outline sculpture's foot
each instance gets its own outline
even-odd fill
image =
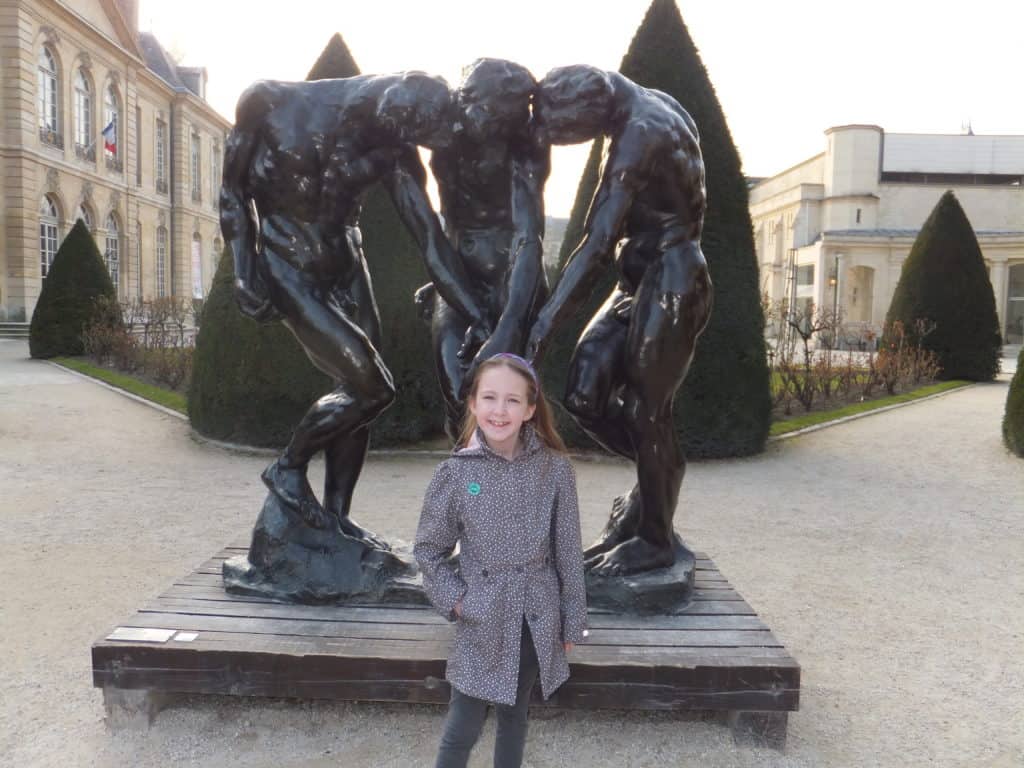
[[[369,530],[364,528],[357,523],[348,515],[338,517],[340,528],[343,534],[364,542],[377,549],[385,551],[390,551],[391,547],[385,540]]]
[[[584,561],[591,560],[613,549],[619,545],[635,536],[642,510],[642,501],[638,490],[635,486],[629,493],[618,496],[613,500],[611,515],[604,529],[595,542],[584,551]]]
[[[265,469],[261,477],[266,486],[285,504],[297,512],[309,526],[320,529],[327,529],[331,527],[331,517],[323,508],[317,500],[308,481],[305,468],[290,468],[282,467],[279,459]]]
[[[589,559],[585,561],[585,566],[591,575],[606,577],[640,573],[670,566],[675,562],[674,546],[670,543],[662,547],[657,546],[639,537],[634,536],[605,553]]]

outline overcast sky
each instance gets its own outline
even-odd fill
[[[976,133],[1024,133],[1024,3],[1020,0],[864,0],[838,3],[827,0],[678,0],[682,14],[709,72],[749,176],[772,175],[823,150],[825,128],[848,123],[874,123],[889,131],[957,133],[968,120]],[[293,0],[272,3],[219,0],[140,0],[140,29],[153,32],[185,65],[204,65],[209,71],[208,98],[216,109],[232,120],[238,94],[255,79],[303,79],[334,31],[341,33],[363,73],[424,69],[458,84],[462,67],[480,56],[508,58],[526,65],[538,78],[554,66],[581,62],[616,69],[648,5],[648,0],[615,0],[607,5],[591,0],[409,0]],[[587,148],[557,149],[546,196],[548,214],[568,216]]]

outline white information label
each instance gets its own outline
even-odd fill
[[[161,643],[167,642],[177,631],[172,629],[137,628],[133,627],[117,627],[113,632],[106,637],[107,640],[116,641],[127,641]]]

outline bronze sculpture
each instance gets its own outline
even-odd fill
[[[426,266],[441,296],[466,319],[465,345],[470,351],[490,334],[481,308],[464,288],[467,282],[427,200],[424,173],[414,143],[440,148],[451,141],[453,107],[449,88],[442,79],[411,71],[403,74],[296,83],[264,81],[252,85],[239,100],[236,124],[227,142],[221,205],[221,227],[235,258],[237,298],[242,311],[259,320],[280,316],[318,367],[336,380],[337,388],[317,401],[298,425],[287,448],[262,476],[270,491],[254,535],[248,563],[234,563],[228,584],[274,592],[275,571],[290,576],[296,558],[309,570],[323,570],[317,587],[299,583],[283,590],[313,600],[331,598],[333,579],[340,593],[360,591],[359,562],[369,553],[384,570],[402,570],[397,559],[386,555],[387,545],[350,519],[350,498],[365,458],[371,421],[394,399],[393,379],[379,354],[380,326],[358,228],[360,195],[378,179],[386,184],[397,210],[423,250]],[[326,458],[326,478],[322,505],[305,477],[310,459],[322,450]],[[337,553],[333,566],[309,563],[317,549]]]
[[[443,80],[420,73],[295,83],[267,81],[253,85],[239,101],[237,123],[227,143],[221,207],[221,226],[235,257],[238,305],[254,319],[282,318],[316,364],[335,379],[338,388],[316,402],[296,429],[286,450],[262,475],[270,491],[256,526],[249,556],[224,563],[228,588],[309,602],[335,601],[352,595],[409,598],[408,563],[350,518],[350,499],[366,454],[370,424],[394,397],[394,383],[379,353],[380,326],[358,228],[359,198],[376,180],[385,183],[400,215],[420,245],[432,282],[416,293],[421,313],[430,315],[437,373],[446,402],[446,426],[453,435],[462,416],[463,384],[475,363],[497,352],[518,352],[538,360],[551,330],[579,307],[614,257],[619,282],[582,335],[572,356],[565,406],[594,440],[637,464],[637,485],[613,503],[613,512],[600,538],[586,552],[589,586],[598,604],[644,610],[675,610],[689,597],[694,559],[672,528],[685,465],[672,422],[672,403],[710,312],[713,292],[699,241],[705,208],[704,170],[696,126],[683,108],[666,94],[642,88],[619,74],[581,65],[553,70],[538,85],[528,71],[512,62],[482,58],[471,67],[455,99]],[[600,135],[608,137],[608,153],[582,237],[549,300],[542,266],[543,188],[550,166],[550,145],[582,142]],[[449,240],[427,199],[416,143],[430,148]],[[305,475],[310,459],[321,450],[327,459],[323,502],[318,501]]]
[[[482,361],[499,352],[522,353],[530,326],[548,292],[542,262],[542,243],[544,223],[543,190],[550,166],[550,149],[536,142],[529,130],[530,102],[537,84],[530,72],[516,63],[495,59],[479,59],[470,66],[457,93],[457,130],[451,144],[433,151],[430,165],[438,185],[446,233],[458,253],[467,282],[464,288],[480,303],[488,325],[494,330],[475,357]],[[439,295],[431,284],[418,291],[417,301],[423,314],[430,313],[436,372],[446,404],[446,431],[453,440],[459,433],[463,415],[463,383],[473,362],[458,354],[466,329],[466,318]]]
[[[584,235],[532,329],[526,354],[537,358],[551,330],[579,309],[600,274],[615,263],[617,286],[581,335],[571,359],[565,405],[584,429],[605,448],[636,463],[637,483],[627,495],[616,499],[610,519],[598,540],[584,552],[592,588],[596,577],[623,576],[668,568],[692,557],[673,531],[673,517],[686,465],[672,420],[672,400],[692,360],[696,340],[709,318],[713,291],[699,240],[706,204],[703,166],[697,130],[692,118],[674,99],[658,91],[643,88],[619,74],[583,65],[554,69],[540,83],[534,111],[538,134],[554,144],[577,143],[603,135],[608,138],[607,155],[586,221]]]

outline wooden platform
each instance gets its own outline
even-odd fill
[[[154,640],[100,638],[92,647],[94,685],[104,689],[109,709],[126,700],[124,691],[138,691],[134,696],[170,693],[190,693],[424,703],[445,703],[450,691],[442,678],[453,627],[430,608],[418,606],[300,606],[226,594],[221,583],[221,562],[227,557],[246,553],[246,545],[227,548],[116,626],[121,635],[152,634]],[[571,654],[571,678],[547,704],[579,708],[716,710],[727,716],[739,739],[778,747],[784,743],[787,713],[799,709],[800,666],[706,556],[698,555],[695,599],[685,614],[677,616],[631,617],[591,611],[589,640]],[[166,630],[152,633],[131,632],[124,629]]]

